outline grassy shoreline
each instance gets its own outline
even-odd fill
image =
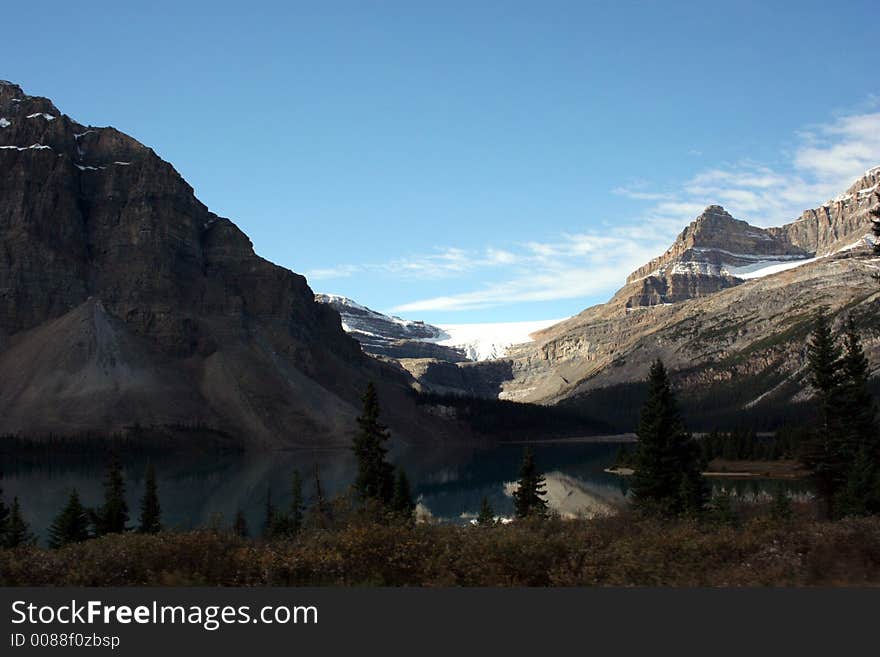
[[[810,474],[798,461],[789,459],[771,460],[737,460],[713,459],[702,473],[704,477],[716,478],[747,479],[753,478],[770,479],[806,479]],[[632,476],[634,469],[626,467],[611,467],[603,469],[605,473],[626,477]]]
[[[356,523],[334,530],[310,530],[293,540],[268,541],[243,539],[224,531],[112,535],[50,551],[32,546],[0,551],[0,586],[124,586],[147,585],[272,586],[772,586],[851,586],[880,585],[880,518],[847,519],[834,522],[817,522],[802,508],[791,521],[775,520],[763,512],[736,526],[702,524],[684,520],[663,521],[626,515],[590,520],[522,521],[492,528],[399,524]]]

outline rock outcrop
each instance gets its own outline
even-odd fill
[[[38,432],[113,431],[130,425],[203,424],[229,433],[244,444],[269,446],[347,443],[365,384],[372,379],[379,386],[387,421],[399,435],[416,440],[428,433],[410,396],[408,375],[365,356],[357,342],[344,333],[337,311],[316,301],[304,277],[257,257],[248,238],[235,224],[208,211],[173,166],[118,129],[83,126],[60,112],[49,99],[26,95],[20,87],[0,82],[0,381],[0,432]]]
[[[741,275],[756,267],[810,258],[812,254],[792,244],[784,237],[774,236],[770,232],[734,218],[720,206],[713,205],[706,208],[679,236],[666,252],[635,271],[627,279],[627,284],[614,298],[628,307],[650,306],[667,303],[673,303],[714,293],[742,283]]]

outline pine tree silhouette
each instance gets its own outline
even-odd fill
[[[18,497],[14,497],[10,512],[6,533],[4,539],[4,545],[7,549],[35,543],[35,536],[31,533],[29,525],[22,516],[20,505]]]
[[[412,519],[415,508],[415,502],[413,501],[411,489],[408,478],[405,472],[402,468],[398,468],[395,480],[394,489],[391,504],[392,511],[404,518],[408,519]]]
[[[826,514],[830,516],[834,515],[833,500],[844,483],[851,455],[841,415],[843,407],[843,382],[842,351],[832,331],[831,322],[826,308],[820,308],[815,315],[813,328],[807,349],[810,372],[810,383],[815,395],[819,419],[814,438],[807,445],[801,458],[811,472],[818,493],[823,502]]]
[[[3,496],[3,490],[0,486],[0,545],[1,545],[8,529],[10,512],[8,507],[6,505]]]
[[[778,521],[787,521],[792,518],[793,512],[790,498],[786,490],[782,486],[776,490],[772,499],[771,508],[771,516]]]
[[[377,394],[373,383],[369,383],[363,397],[363,412],[357,419],[359,430],[353,441],[353,450],[357,458],[358,472],[355,484],[355,490],[363,501],[376,501],[382,504],[389,503],[393,495],[394,479],[392,466],[384,460],[387,452],[385,444],[390,437],[385,426],[379,422],[380,409]]]
[[[484,496],[482,499],[479,513],[476,520],[479,527],[490,527],[495,525],[495,516],[494,511],[487,497]]]
[[[302,528],[305,508],[302,483],[302,479],[299,470],[294,470],[291,479],[291,501],[287,512],[275,512],[272,522],[272,535],[276,537],[294,538]]]
[[[327,529],[332,522],[332,515],[330,506],[327,502],[321,481],[319,469],[317,463],[315,463],[313,472],[314,486],[314,499],[309,511],[309,525],[314,528]]]
[[[839,416],[844,434],[843,441],[847,450],[853,455],[860,449],[864,447],[880,456],[880,439],[876,422],[876,408],[868,387],[869,375],[869,362],[865,355],[854,319],[850,315],[846,324],[843,355],[841,359],[841,383]]]
[[[513,492],[516,514],[518,518],[537,517],[545,517],[547,512],[546,487],[544,475],[540,473],[535,463],[533,450],[529,447],[525,447],[517,489]]]
[[[90,522],[87,511],[81,503],[77,491],[73,489],[65,506],[50,526],[48,534],[48,543],[50,548],[56,549],[72,543],[82,542],[90,538],[89,526]]]
[[[93,515],[93,520],[96,536],[115,533],[122,533],[128,530],[127,524],[129,519],[128,508],[125,498],[125,485],[121,466],[118,456],[113,454],[109,462],[104,481],[104,503]]]
[[[158,533],[161,529],[161,508],[158,496],[155,468],[151,463],[146,467],[145,478],[145,492],[141,502],[140,513],[140,519],[138,531],[142,533]]]
[[[267,486],[266,502],[265,509],[265,515],[263,529],[263,538],[272,538],[276,529],[277,513],[272,500],[272,495],[271,486]]]
[[[648,379],[648,397],[641,411],[631,488],[634,506],[644,512],[671,515],[685,513],[696,515],[702,512],[707,496],[707,488],[701,473],[700,447],[685,430],[665,367],[659,359],[651,367]]]
[[[241,509],[237,509],[232,529],[235,535],[246,539],[249,535],[249,531],[246,519]]]

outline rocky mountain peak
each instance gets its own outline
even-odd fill
[[[855,180],[851,186],[847,190],[843,196],[852,195],[859,195],[864,196],[872,194],[880,195],[880,170],[880,166],[876,166],[866,171],[862,176]]]
[[[19,85],[8,81],[0,81],[0,117],[8,117],[8,115],[20,115],[25,118],[33,114],[40,115],[45,114],[57,118],[61,114],[49,98],[27,95]]]
[[[683,242],[691,241],[691,245],[702,245],[711,244],[719,238],[723,239],[726,234],[736,229],[735,223],[739,222],[720,205],[709,205],[680,233],[676,241]]]
[[[49,99],[24,94],[18,86],[5,82],[0,87],[0,249],[0,377],[9,383],[0,390],[0,433],[59,433],[121,430],[128,426],[180,426],[194,424],[217,428],[244,443],[270,445],[347,444],[365,382],[376,381],[390,427],[418,436],[422,418],[408,395],[408,375],[364,355],[357,343],[343,332],[338,312],[316,301],[304,277],[257,257],[247,236],[233,223],[210,212],[170,163],[131,137],[113,128],[84,126],[59,111]]]
[[[21,98],[26,96],[20,86],[12,82],[5,80],[0,80],[0,99],[7,97],[13,98],[14,97]]]
[[[713,204],[707,206],[703,211],[696,219],[694,223],[697,223],[715,218],[730,220],[734,220],[732,216],[726,211],[724,207],[720,205]]]

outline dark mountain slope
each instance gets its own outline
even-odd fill
[[[337,312],[317,302],[303,277],[256,256],[250,241],[233,223],[210,212],[170,164],[132,138],[112,128],[85,127],[62,114],[48,99],[28,96],[17,85],[0,82],[0,347],[0,431],[69,433],[78,430],[114,430],[137,423],[205,423],[231,433],[248,445],[309,445],[347,442],[358,408],[360,394],[369,379],[377,381],[390,424],[401,438],[416,440],[443,435],[447,425],[425,420],[411,399],[407,375],[365,356],[357,343],[343,332]]]

